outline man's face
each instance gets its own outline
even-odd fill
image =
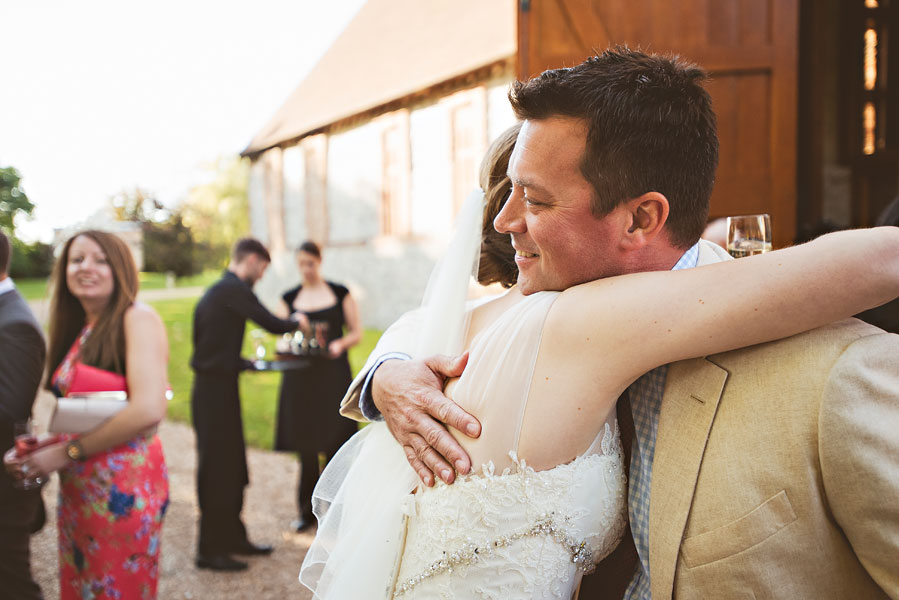
[[[539,291],[551,290],[560,291],[577,284],[624,272],[617,243],[626,216],[621,208],[599,219],[592,214],[593,188],[580,172],[580,162],[586,147],[587,124],[577,118],[555,117],[549,119],[524,121],[508,166],[513,188],[511,195],[493,222],[497,232],[511,234],[519,271],[518,280],[519,289],[526,295]]]

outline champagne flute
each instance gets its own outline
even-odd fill
[[[251,331],[251,338],[254,349],[254,353],[257,360],[263,360],[266,354],[266,350],[264,342],[265,340],[265,335],[261,330],[255,329]]]
[[[768,214],[727,217],[727,250],[735,259],[767,252],[772,249],[770,218]]]

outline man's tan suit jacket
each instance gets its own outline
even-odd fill
[[[899,598],[899,337],[851,319],[784,340],[670,365],[659,419],[650,502],[650,573],[653,600],[672,598],[799,599]],[[357,406],[360,385],[373,360],[387,351],[403,350],[401,341],[414,326],[414,317],[405,317],[387,332],[341,404],[343,415],[362,419]],[[723,259],[722,252],[702,242],[699,265]]]
[[[899,598],[899,338],[853,318],[780,341],[670,365],[661,410],[655,450],[650,505],[649,560],[653,599],[680,598],[726,598],[731,599],[806,598],[810,599]],[[714,261],[703,249],[700,264]]]

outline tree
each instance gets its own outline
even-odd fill
[[[155,222],[145,221],[142,225],[144,236],[144,270],[151,272],[172,272],[179,277],[194,274],[202,270],[202,266],[197,260],[197,248],[192,231],[184,224],[181,212],[175,211],[163,222]]]
[[[168,209],[150,193],[138,187],[131,190],[124,190],[111,198],[110,203],[116,220],[134,222],[140,225],[143,237],[144,270],[150,272],[172,272],[177,276],[192,275],[202,270],[203,265],[197,260],[198,248],[192,231],[186,226],[179,210]]]
[[[6,232],[9,236],[12,247],[12,255],[9,271],[10,275],[17,278],[28,277],[44,277],[49,275],[53,261],[52,249],[49,245],[38,242],[28,244],[15,237],[16,221],[21,214],[29,218],[33,213],[35,206],[28,198],[21,184],[21,176],[18,170],[11,166],[0,168],[0,229]]]
[[[133,190],[123,190],[109,200],[116,220],[121,221],[144,223],[162,220],[168,216],[165,206],[150,193],[136,186]]]
[[[236,157],[225,157],[218,160],[210,167],[213,175],[211,182],[192,188],[181,208],[185,225],[193,232],[197,242],[208,248],[209,256],[203,260],[205,266],[222,266],[227,260],[231,245],[238,239],[249,233],[249,207],[247,191],[249,178],[249,161]]]
[[[21,215],[31,216],[35,207],[29,199],[21,185],[21,174],[13,167],[0,168],[0,228],[14,236],[16,218]]]
[[[49,276],[52,270],[54,259],[52,246],[38,241],[28,244],[15,237],[11,237],[12,252],[9,275],[15,278],[36,278]]]

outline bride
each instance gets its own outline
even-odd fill
[[[469,358],[463,375],[447,384],[445,393],[482,422],[482,436],[461,441],[478,469],[448,485],[422,486],[383,422],[370,425],[357,434],[328,466],[315,493],[319,530],[299,576],[318,598],[571,598],[581,578],[617,545],[626,525],[626,482],[614,411],[616,399],[637,377],[663,363],[711,354],[796,334],[882,303],[899,294],[899,229],[885,228],[830,234],[808,244],[755,257],[676,272],[649,272],[604,279],[557,292],[522,293],[515,286],[501,295],[465,303],[466,287],[481,239],[481,216],[492,221],[510,192],[506,169],[518,125],[495,142],[482,165],[481,185],[486,191],[463,209],[453,242],[432,276],[423,306],[395,323],[394,347],[417,357],[467,350]],[[509,284],[515,279],[509,265],[511,250],[497,250],[486,235],[480,271],[483,277]]]

